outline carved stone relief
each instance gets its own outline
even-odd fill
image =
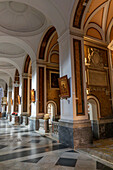
[[[103,68],[104,67],[103,60],[103,59],[100,53],[99,54],[99,49],[88,47],[88,61],[87,61],[90,65],[90,67]]]

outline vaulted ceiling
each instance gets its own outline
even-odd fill
[[[87,12],[85,17],[84,26],[83,26],[85,34],[88,36],[93,37],[97,39],[101,40],[105,42],[107,41],[109,43],[113,38],[113,0],[92,0],[87,7]]]
[[[69,26],[70,19],[71,13],[74,3],[75,0],[21,0],[0,0],[0,81],[9,82],[10,78],[14,79],[15,70],[18,69],[19,73],[23,71],[23,67],[27,54],[30,56],[32,61],[35,61],[37,56],[38,46],[40,44],[41,38],[45,31],[51,26],[55,26],[56,29],[59,35],[63,34],[63,33]]]

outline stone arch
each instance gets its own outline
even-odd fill
[[[52,120],[54,120],[56,114],[57,115],[57,104],[54,101],[49,101],[46,103],[46,110],[47,110],[46,112],[47,112],[47,114],[49,114],[50,117],[50,124],[52,122]],[[51,106],[49,107],[49,106]],[[51,108],[50,108],[51,107]]]
[[[46,60],[45,59],[45,54],[47,45],[49,40],[52,35],[56,30],[55,27],[51,26],[53,27],[49,27],[42,37],[39,49],[38,52],[39,50],[38,55],[38,59]]]
[[[28,114],[30,117],[31,113],[31,89],[32,75],[32,64],[31,59],[29,55],[27,55],[25,59],[23,71],[23,110],[24,114]]]
[[[87,96],[87,101],[93,100],[97,106],[97,118],[99,119],[101,117],[100,114],[100,107],[99,100],[94,96]]]
[[[84,1],[85,0],[79,0],[75,1],[75,4],[74,4],[70,20],[70,25],[72,29],[72,27],[75,28],[82,29],[82,21],[84,18],[86,14],[86,10],[87,11],[92,0],[86,0],[85,4],[86,2],[86,4],[83,5]]]
[[[27,57],[26,56],[24,66],[23,73],[28,73],[29,72],[29,68],[31,60],[30,56],[28,54]]]
[[[88,107],[88,111],[89,117],[91,121],[91,124],[93,135],[94,138],[99,139],[100,135],[99,134],[99,122],[98,122],[100,118],[100,105],[98,99],[94,96],[87,96]]]

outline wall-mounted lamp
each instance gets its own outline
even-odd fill
[[[13,105],[13,101],[11,97],[11,105]]]
[[[35,90],[33,88],[31,91],[31,102],[33,102],[34,104],[35,100]]]
[[[18,94],[18,103],[20,106],[21,102],[21,98]]]
[[[87,88],[86,90],[86,94],[89,95],[90,89]]]

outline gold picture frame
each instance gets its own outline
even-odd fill
[[[70,90],[68,80],[67,75],[64,76],[58,79],[60,91],[60,98],[69,98],[70,96]]]
[[[18,94],[18,103],[20,106],[21,102],[21,98]]]
[[[11,97],[11,105],[13,105],[13,99]]]
[[[31,102],[33,102],[34,104],[35,100],[35,90],[33,88],[31,91]]]

